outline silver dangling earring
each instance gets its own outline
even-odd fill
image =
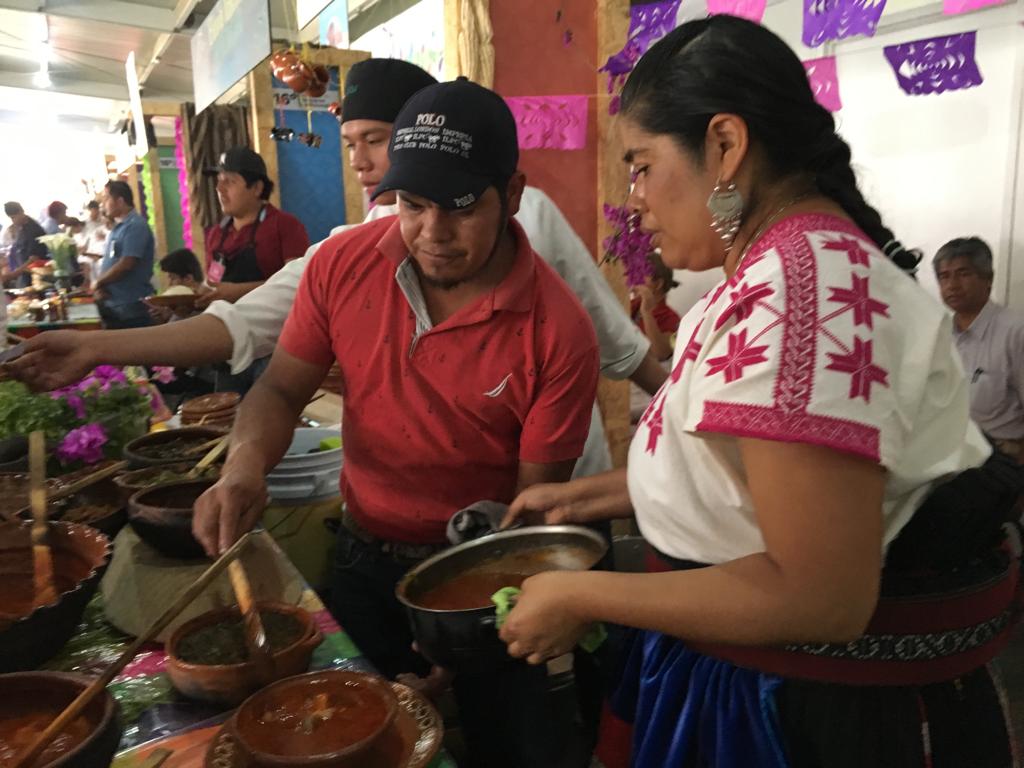
[[[712,217],[712,228],[723,242],[727,255],[731,249],[741,225],[744,203],[743,198],[734,182],[730,182],[723,188],[720,181],[715,186],[706,203]]]

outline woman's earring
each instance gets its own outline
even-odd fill
[[[724,188],[719,181],[715,186],[706,203],[712,217],[712,228],[718,235],[725,245],[726,254],[730,251],[741,224],[744,203],[743,199],[734,182],[729,182]]]

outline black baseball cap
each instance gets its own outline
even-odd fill
[[[388,153],[391,166],[374,192],[374,199],[385,192],[400,190],[424,197],[447,209],[463,208],[475,203],[489,186],[503,186],[517,170],[519,157],[516,123],[506,102],[495,92],[460,77],[456,81],[429,86],[416,93],[405,105],[395,119]]]
[[[346,75],[341,118],[342,123],[358,119],[372,120],[393,123],[405,103],[418,91],[437,82],[436,78],[415,64],[396,59],[382,58],[361,61],[352,66]]]
[[[215,175],[221,172],[230,172],[237,173],[249,179],[258,178],[269,180],[266,165],[261,156],[249,147],[240,146],[232,148],[221,154],[217,167],[206,169],[205,174],[210,175]]]

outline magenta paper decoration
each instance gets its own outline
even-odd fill
[[[579,150],[586,146],[588,117],[588,97],[584,95],[563,95],[565,96],[511,97],[506,100],[516,120],[520,149],[546,149]]]
[[[181,212],[183,223],[183,240],[187,248],[192,249],[193,245],[192,227],[190,205],[190,197],[188,181],[187,166],[185,159],[185,152],[182,120],[179,116],[175,121],[175,159],[177,164]]]
[[[837,112],[842,108],[837,73],[835,57],[830,56],[803,62],[815,98],[819,104],[832,112]]]
[[[901,89],[912,95],[930,94],[970,88],[982,84],[983,78],[975,60],[976,31],[961,34],[926,39],[883,48],[884,54],[892,67]]]
[[[747,19],[760,24],[763,19],[767,0],[707,0],[707,10],[709,15],[730,15]]]
[[[630,6],[630,24],[625,45],[620,51],[612,55],[598,71],[608,73],[607,93],[611,94],[621,89],[627,77],[639,59],[653,43],[675,28],[677,14],[682,0],[665,0],[659,2]],[[617,94],[611,101],[608,109],[611,114],[617,113],[619,101]]]
[[[943,13],[947,15],[956,15],[980,9],[986,7],[1003,4],[1006,0],[944,0],[943,5]]]
[[[802,39],[805,45],[812,48],[817,47],[830,40],[837,40],[856,35],[873,36],[882,13],[885,7],[885,0],[804,0],[804,11]]]

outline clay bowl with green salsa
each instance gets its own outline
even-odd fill
[[[164,464],[121,473],[113,478],[113,483],[122,491],[126,505],[129,498],[139,491],[159,486],[186,480],[186,474],[193,469],[195,462],[183,462],[174,464]],[[220,467],[216,464],[207,468],[199,475],[197,479],[215,478],[219,475]]]
[[[227,434],[227,430],[217,427],[195,426],[150,433],[128,443],[124,450],[124,458],[129,461],[133,469],[154,466],[180,463],[184,461],[197,462],[202,458],[203,452],[196,452],[203,444]]]
[[[242,619],[237,607],[208,612],[182,625],[173,633],[166,646],[167,658],[166,671],[174,687],[181,693],[190,698],[232,705],[237,705],[269,681],[260,679],[257,665],[249,660]],[[313,653],[323,638],[314,618],[306,611],[296,606],[271,602],[259,602],[258,607],[272,653],[275,680],[303,673],[308,669]]]

